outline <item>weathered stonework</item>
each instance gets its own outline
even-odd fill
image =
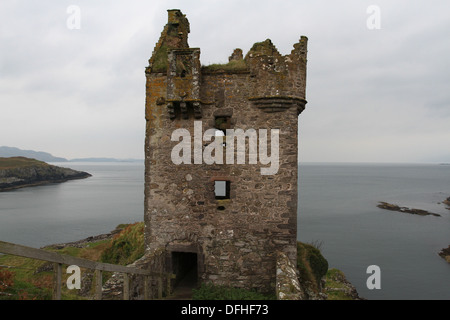
[[[199,281],[274,292],[276,279],[276,252],[283,252],[295,266],[296,258],[297,224],[298,116],[305,108],[307,37],[302,37],[289,55],[282,56],[270,40],[255,44],[244,57],[241,49],[236,49],[230,57],[228,64],[200,67],[200,49],[188,47],[189,22],[179,10],[168,10],[169,18],[146,69],[146,89],[145,192],[145,234],[147,255],[162,249],[166,250],[166,272],[172,272],[185,262],[184,254],[193,254]],[[194,121],[201,121],[203,132],[209,128],[225,129],[279,129],[279,169],[274,175],[261,175],[261,169],[269,166],[261,163],[229,164],[194,164],[194,151],[191,156],[192,164],[173,164],[171,157],[172,150],[180,141],[171,141],[172,133],[179,128],[185,129],[194,137]],[[218,199],[215,194],[215,181],[226,181],[227,195]],[[202,141],[202,152],[211,141]]]
[[[279,252],[277,256],[276,284],[276,295],[278,300],[302,300],[304,299],[300,285],[296,265],[292,264],[292,263],[284,253]]]

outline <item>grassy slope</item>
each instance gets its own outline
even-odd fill
[[[34,159],[23,157],[14,157],[4,158],[0,157],[0,170],[3,169],[10,169],[26,167],[33,166],[49,166],[47,163]]]
[[[0,271],[12,272],[14,276],[14,285],[2,291],[0,288],[0,299],[27,300],[40,300],[51,299],[53,280],[53,273],[52,264],[47,262],[38,260],[9,255],[2,255],[0,258],[0,266],[13,266],[14,268],[0,268]],[[112,239],[88,243],[86,247],[81,248],[73,247],[66,247],[62,249],[58,249],[46,248],[46,250],[96,261],[109,262],[113,262],[104,254],[107,253],[115,259],[114,263],[125,265],[132,262],[143,254],[144,243],[143,242],[143,232],[144,222],[134,224],[117,226],[124,229]],[[67,300],[86,299],[94,294],[93,289],[88,290],[88,297],[79,295],[79,290],[68,290],[65,284],[70,274],[65,274],[67,266],[63,266],[62,298]],[[134,248],[131,255],[129,251],[123,251],[124,247],[130,248]],[[91,270],[80,269],[82,276]],[[107,273],[105,273],[104,281],[106,281]],[[0,283],[2,280],[0,273]]]
[[[53,275],[52,264],[42,261],[3,254],[0,258],[0,266],[15,266],[7,269],[0,267],[0,282],[12,272],[14,276],[14,285],[2,291],[0,285],[0,299],[35,299],[39,300],[46,299],[51,299]],[[80,248],[67,246],[62,249],[45,249],[51,251],[92,260],[124,265],[129,264],[138,259],[144,254],[144,222],[118,226],[122,231],[110,239],[89,243],[84,247]],[[298,248],[298,268],[302,282],[309,283],[311,290],[316,291],[320,290],[318,282],[326,273],[326,288],[340,288],[344,287],[338,280],[344,276],[341,271],[334,269],[328,270],[328,262],[320,255],[320,250],[309,244],[299,243]],[[203,286],[197,293],[197,297],[204,299],[229,299],[248,300],[271,298],[262,296],[258,293],[241,290]],[[93,294],[93,288],[88,288],[87,297],[79,295],[79,290],[68,290],[65,284],[69,275],[65,273],[67,266],[63,266],[63,273],[62,298],[71,300],[80,299],[86,299]],[[347,300],[352,298],[342,290],[327,290],[328,300]],[[89,271],[81,269],[82,276]],[[105,273],[105,281],[109,273]]]

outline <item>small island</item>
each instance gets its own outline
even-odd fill
[[[450,263],[450,244],[448,247],[443,249],[439,252],[439,256],[440,256],[444,259],[449,263]]]
[[[450,197],[447,198],[447,199],[442,202],[448,206],[446,209],[450,210]]]
[[[429,212],[425,210],[412,208],[403,207],[397,206],[399,205],[392,204],[385,202],[378,202],[380,203],[376,206],[379,208],[387,210],[394,211],[402,212],[417,215],[424,216],[431,215],[440,217],[442,215],[438,214]]]
[[[56,166],[48,164],[45,162],[30,158],[22,157],[10,157],[6,158],[0,158],[0,192],[26,187],[65,182],[70,180],[87,178],[91,176],[89,173]]]

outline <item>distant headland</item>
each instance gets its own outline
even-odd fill
[[[48,164],[45,162],[30,158],[22,157],[12,157],[4,158],[0,157],[0,192],[21,188],[48,184],[53,183],[60,183],[70,180],[87,178],[91,176],[89,173],[61,167]]]
[[[132,158],[120,159],[108,157],[97,157],[81,158],[69,159],[62,157],[56,157],[49,153],[41,151],[27,150],[20,149],[15,147],[0,146],[0,157],[23,157],[35,159],[40,161],[49,162],[112,162],[138,162],[145,161],[142,159],[134,159]]]

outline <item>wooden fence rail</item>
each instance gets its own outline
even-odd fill
[[[75,265],[81,268],[85,268],[95,270],[96,281],[95,284],[95,299],[102,300],[102,271],[123,273],[124,277],[123,290],[123,300],[129,300],[130,296],[130,274],[140,275],[144,276],[144,299],[148,300],[150,297],[150,279],[153,277],[158,280],[158,298],[162,298],[162,293],[163,277],[167,277],[167,288],[170,289],[170,280],[176,276],[168,273],[161,273],[151,272],[147,270],[137,268],[94,261],[48,251],[2,241],[0,241],[0,253],[3,253],[51,262],[54,264],[54,277],[53,300],[61,300],[62,265]]]

